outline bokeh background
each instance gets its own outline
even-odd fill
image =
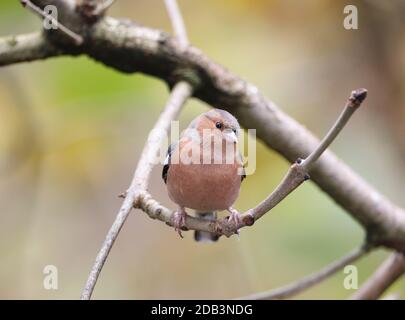
[[[168,96],[168,89],[162,81],[139,74],[123,75],[85,57],[63,57],[0,68],[0,299],[75,299],[79,297],[96,255],[121,203],[117,195],[127,188],[146,137]],[[359,8],[359,29],[348,31],[343,28],[343,9],[347,1],[179,0],[191,41],[215,60],[258,86],[262,92],[317,135],[322,136],[335,119],[350,91],[358,87],[369,88],[369,98],[331,148],[370,183],[398,204],[404,206],[405,154],[404,124],[405,118],[405,7],[403,1],[349,1]],[[94,298],[138,299],[161,298],[233,298],[283,285],[317,270],[360,244],[365,235],[358,224],[310,181],[296,191],[252,228],[242,229],[241,237],[223,238],[214,245],[195,244],[189,231],[182,240],[171,228],[137,210],[131,213],[108,259],[95,290]],[[236,208],[244,210],[254,206],[272,191],[287,170],[288,162],[259,143],[256,173],[245,180]],[[170,23],[162,0],[134,1],[117,0],[109,14],[128,18],[148,26],[171,31]],[[38,18],[20,6],[19,1],[0,1],[0,36],[37,31],[41,26]],[[344,273],[340,272],[328,280],[295,298],[344,299],[352,293],[343,287]],[[357,263],[360,285],[389,254],[383,250],[378,250]],[[160,177],[161,167],[155,169],[151,185],[151,193],[164,204],[173,208]],[[54,264],[59,270],[59,290],[43,289],[43,267]],[[191,99],[181,116],[181,128],[185,127],[193,117],[208,109],[207,104]],[[405,298],[405,279],[395,284],[388,292],[401,294]]]

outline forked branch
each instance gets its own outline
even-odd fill
[[[330,145],[347,122],[350,117],[365,99],[367,94],[366,89],[359,89],[352,92],[345,105],[343,112],[321,143],[305,160],[298,159],[291,167],[282,181],[268,197],[255,207],[242,214],[238,225],[225,218],[214,221],[209,221],[189,216],[187,216],[184,230],[194,230],[207,231],[221,235],[230,236],[236,233],[241,227],[250,226],[284,199],[301,184],[310,177],[309,174],[311,169],[326,148]],[[145,189],[138,203],[138,207],[142,209],[151,217],[155,219],[159,219],[170,225],[173,225],[174,214],[168,209],[162,206],[150,196]]]

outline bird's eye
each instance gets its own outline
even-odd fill
[[[236,134],[237,134],[237,130],[234,128],[231,130]]]
[[[216,122],[215,126],[217,127],[215,128],[222,129],[223,126],[221,122]]]

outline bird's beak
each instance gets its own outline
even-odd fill
[[[223,134],[226,141],[228,143],[236,144],[238,142],[238,138],[235,132],[231,129],[228,129],[224,130]]]

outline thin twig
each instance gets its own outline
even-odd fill
[[[165,0],[165,4],[170,18],[175,35],[179,40],[181,45],[185,47],[187,46],[189,42],[184,22],[181,14],[179,8],[178,4],[176,0]]]
[[[187,100],[192,94],[192,89],[191,85],[185,82],[179,82],[173,89],[169,99],[164,109],[154,127],[147,141],[143,150],[132,180],[131,185],[127,191],[122,205],[113,224],[110,229],[102,246],[97,256],[93,267],[88,278],[86,285],[81,295],[81,299],[86,300],[90,299],[99,275],[110,251],[123,225],[131,210],[136,203],[138,198],[143,190],[147,188],[150,174],[153,167],[153,162],[151,161],[159,151],[161,142],[161,133],[168,132],[171,121],[176,119],[181,109]]]
[[[340,259],[330,264],[319,271],[308,276],[298,281],[279,288],[264,292],[258,293],[253,294],[245,297],[239,299],[254,300],[261,300],[280,299],[284,299],[296,295],[309,288],[321,282],[334,274],[345,266],[357,260],[366,254],[372,248],[367,245],[365,245],[358,248],[351,252],[347,255]]]
[[[397,280],[405,273],[405,257],[403,253],[397,253],[392,253],[358,291],[352,295],[351,299],[356,300],[373,300],[377,299]]]
[[[32,11],[36,13],[42,17],[51,21],[53,25],[57,27],[57,29],[58,29],[64,33],[72,39],[76,45],[81,45],[83,42],[83,37],[74,32],[65,26],[52,16],[53,15],[48,14],[43,10],[34,4],[29,0],[20,0],[21,4],[25,7],[27,7]]]
[[[350,118],[367,96],[367,89],[358,89],[353,91],[347,102],[343,111],[335,123],[330,130],[323,139],[316,150],[309,155],[306,159],[302,161],[301,165],[308,171],[322,154],[330,145],[334,140],[347,123]]]

